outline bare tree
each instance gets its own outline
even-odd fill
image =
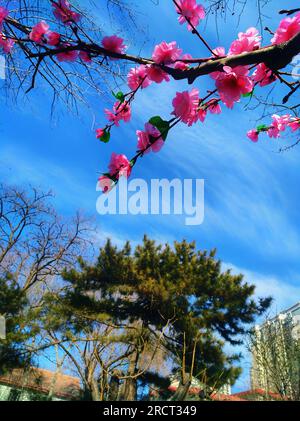
[[[28,190],[16,187],[0,185],[0,271],[13,273],[14,277],[23,290],[27,291],[37,285],[46,285],[66,267],[69,268],[76,263],[78,257],[90,243],[88,235],[91,231],[89,221],[78,213],[72,220],[64,220],[58,216],[50,202],[52,196],[51,192],[45,193],[41,192],[34,188]]]

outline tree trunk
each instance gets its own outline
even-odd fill
[[[112,373],[112,375],[109,383],[109,387],[108,400],[111,401],[118,401],[120,389],[120,381],[117,373]]]
[[[137,382],[136,378],[131,377],[127,377],[129,378],[126,378],[121,388],[120,402],[121,401],[136,401],[137,399]],[[138,355],[138,353],[133,353],[129,361],[128,374],[128,376],[133,376],[136,374],[136,370]]]
[[[183,401],[185,400],[189,390],[191,386],[191,377],[189,373],[186,373],[181,376],[181,377],[179,385],[175,393],[171,399],[169,400],[174,401]]]

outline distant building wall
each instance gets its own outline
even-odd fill
[[[283,332],[287,327],[291,328],[290,333],[295,340],[300,339],[300,303],[297,304],[281,313],[275,317],[260,326],[256,326],[255,331],[256,342],[255,347],[252,347],[252,355],[251,382],[252,389],[263,389],[267,391],[274,391],[280,387],[280,385],[274,383],[273,379],[276,377],[271,371],[273,366],[271,360],[275,347],[277,351],[276,358],[276,367],[280,367],[280,371],[288,370],[288,365],[287,361],[288,357],[286,349],[286,333]],[[270,337],[266,338],[266,332],[270,331],[270,326],[275,334],[270,347]],[[292,322],[286,325],[287,318]]]

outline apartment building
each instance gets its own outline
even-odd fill
[[[275,392],[279,393],[283,396],[292,396],[295,392],[295,387],[299,386],[300,366],[300,347],[298,343],[300,340],[300,301],[298,303],[277,315],[277,316],[256,327],[255,332],[251,341],[252,360],[251,379],[251,385],[252,389],[262,389],[268,392]]]

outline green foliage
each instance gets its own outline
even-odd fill
[[[113,96],[119,101],[122,103],[125,102],[125,96],[123,92],[120,91],[116,93],[112,92]]]
[[[100,137],[100,141],[104,143],[109,143],[111,136],[111,135],[109,131],[104,131],[104,134]]]
[[[30,328],[29,321],[33,316],[33,312],[26,310],[28,302],[25,295],[11,275],[8,274],[0,278],[0,314],[4,316],[6,320],[6,339],[0,341],[0,371],[2,372],[12,367],[20,366],[29,363],[29,356],[25,349],[25,342],[35,333],[32,326]]]
[[[168,135],[169,129],[170,129],[170,125],[168,121],[164,121],[160,116],[155,116],[150,119],[149,122],[151,124],[159,130],[162,135],[163,140],[165,141]]]
[[[263,124],[258,126],[257,127],[256,129],[258,133],[265,131],[268,129],[268,126]]]
[[[253,91],[243,94],[242,93],[242,97],[247,98],[251,97],[252,98],[254,94],[254,89]]]
[[[223,385],[227,381],[233,383],[240,373],[240,369],[234,363],[240,359],[238,355],[227,356],[223,349],[225,340],[233,345],[241,343],[240,336],[248,331],[247,326],[266,310],[271,302],[270,298],[254,301],[253,296],[256,287],[243,281],[243,275],[232,275],[230,271],[221,272],[221,262],[215,258],[216,251],[197,251],[195,243],[175,242],[173,247],[159,245],[145,236],[143,242],[132,252],[129,242],[120,250],[109,241],[100,250],[99,257],[93,266],[79,258],[79,270],[73,269],[62,273],[67,286],[59,295],[47,295],[46,300],[44,320],[50,329],[59,330],[62,337],[70,338],[79,333],[95,331],[103,324],[120,328],[105,338],[101,337],[99,341],[105,346],[109,343],[129,348],[135,362],[133,375],[139,371],[145,350],[155,348],[158,336],[161,340],[159,348],[164,350],[164,359],[168,361],[173,373],[184,371],[214,387]],[[167,377],[149,365],[143,372],[139,380],[143,385],[150,379],[161,387],[162,383],[166,384]],[[129,371],[132,364],[128,358],[126,368]]]

